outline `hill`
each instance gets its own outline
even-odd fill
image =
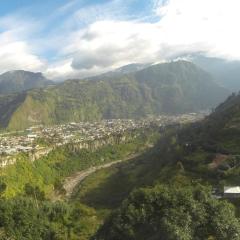
[[[221,85],[235,92],[240,90],[240,61],[228,61],[223,59],[211,57],[207,57],[200,55],[194,55],[196,56],[192,56],[192,60],[195,64],[213,75]]]
[[[147,64],[139,63],[134,63],[126,65],[125,65],[113,70],[113,71],[108,72],[92,77],[88,78],[91,79],[97,79],[105,77],[116,77],[125,74],[133,73],[139,71],[148,67],[152,65],[151,63],[145,63]]]
[[[2,219],[2,236],[6,238],[18,235],[20,239],[28,233],[27,239],[56,239],[60,238],[73,239],[97,239],[101,240],[120,239],[182,239],[186,240],[205,239],[211,240],[222,239],[239,239],[240,230],[239,215],[240,211],[239,200],[220,200],[213,197],[212,187],[221,189],[223,185],[239,185],[239,147],[232,149],[232,145],[228,145],[224,148],[219,148],[226,138],[222,137],[236,125],[228,124],[239,122],[236,118],[240,111],[240,95],[232,95],[223,103],[205,120],[188,126],[178,126],[160,129],[160,140],[154,147],[132,160],[115,165],[107,169],[103,169],[86,178],[68,201],[53,202],[47,201],[43,191],[51,192],[53,184],[55,189],[62,191],[62,179],[70,174],[89,166],[101,164],[103,158],[108,161],[119,158],[133,151],[139,151],[139,146],[144,146],[148,141],[141,135],[133,142],[129,142],[125,145],[107,146],[96,152],[81,150],[72,152],[70,148],[57,148],[49,155],[32,163],[24,158],[15,165],[10,166],[4,170],[0,180],[0,195],[9,192],[15,191],[23,193],[13,198],[1,198],[0,207],[4,213]],[[236,137],[240,135],[238,131],[232,139],[232,143],[239,143]],[[213,132],[209,131],[209,126],[217,126]],[[206,144],[212,141],[216,144],[210,147]],[[234,203],[235,207],[230,202]]]
[[[0,94],[8,94],[10,93],[19,92],[34,88],[46,87],[48,85],[53,84],[53,82],[45,78],[40,72],[36,73],[21,70],[17,70],[15,71],[11,71],[4,73],[0,75]]]
[[[118,118],[132,118],[145,117],[149,115],[157,115],[162,113],[171,114],[189,112],[212,108],[222,101],[230,92],[216,84],[210,75],[189,62],[180,61],[170,63],[160,64],[148,67],[139,71],[114,77],[107,77],[91,80],[68,80],[58,85],[40,89],[31,90],[26,93],[25,97],[20,99],[20,102],[16,100],[19,96],[13,96],[7,108],[14,110],[3,119],[2,115],[7,107],[0,107],[0,123],[2,127],[13,129],[21,129],[32,125],[41,124],[55,124],[73,121],[90,121],[105,118],[105,119]]]
[[[239,178],[240,168],[240,151],[239,147],[240,133],[240,95],[233,94],[225,102],[218,106],[212,114],[203,121],[191,125],[165,129],[159,142],[151,151],[132,162],[125,163],[107,170],[102,170],[91,176],[81,184],[72,201],[75,202],[79,201],[94,208],[98,212],[112,213],[106,218],[105,222],[98,232],[94,239],[190,239],[239,239],[239,232],[240,228],[239,217],[240,210],[239,199],[216,199],[215,194],[220,198],[224,186],[236,186],[240,184]],[[199,217],[201,225],[194,225],[197,221]],[[135,188],[139,189],[131,193]]]
[[[182,140],[186,142],[191,142],[191,145],[200,145],[204,150],[212,152],[216,152],[224,154],[231,154],[240,153],[239,149],[240,135],[240,94],[231,94],[226,101],[221,104],[213,111],[211,115],[202,122],[191,127],[181,132],[183,136]]]

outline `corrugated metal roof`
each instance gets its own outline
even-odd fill
[[[235,193],[233,194],[238,193],[240,194],[240,186],[227,186],[225,187],[224,188],[224,193]]]

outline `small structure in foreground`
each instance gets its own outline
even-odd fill
[[[224,197],[227,198],[240,198],[240,186],[225,186],[224,189]]]

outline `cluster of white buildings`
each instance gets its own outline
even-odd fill
[[[173,115],[175,116],[163,115],[156,117],[149,117],[145,119],[138,120],[126,119],[118,119],[104,120],[96,122],[85,122],[62,124],[48,127],[40,125],[31,127],[22,132],[7,132],[0,135],[0,156],[14,155],[20,152],[33,152],[44,147],[49,148],[49,146],[57,146],[66,144],[72,142],[77,142],[90,141],[114,134],[122,133],[128,131],[143,128],[154,125],[157,126],[164,126],[177,123],[185,123],[195,121],[200,119],[205,115],[201,113],[189,113],[191,114]]]

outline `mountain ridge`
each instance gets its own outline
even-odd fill
[[[222,101],[230,93],[225,89],[218,86],[210,75],[193,64],[185,61],[174,62],[154,65],[135,72],[125,74],[114,77],[109,77],[99,78],[91,80],[69,80],[55,86],[49,86],[45,88],[31,90],[27,91],[24,99],[9,118],[7,123],[3,124],[0,116],[1,126],[11,129],[21,129],[36,124],[56,124],[73,121],[93,121],[105,118],[134,118],[145,117],[149,115],[157,115],[162,113],[169,114],[181,113],[201,110],[213,107]],[[0,113],[3,111],[0,106]]]
[[[193,55],[191,56],[190,57],[191,61],[206,71],[212,74],[217,80],[221,85],[231,90],[232,91],[236,92],[240,90],[240,61],[235,60],[227,60],[219,58],[209,57],[202,55]]]
[[[49,85],[52,85],[53,83],[52,81],[44,77],[42,73],[40,72],[33,72],[22,70],[12,70],[14,71],[9,71],[4,73],[0,75],[0,94],[9,94],[17,92],[25,91],[30,89],[37,88],[45,87]]]

